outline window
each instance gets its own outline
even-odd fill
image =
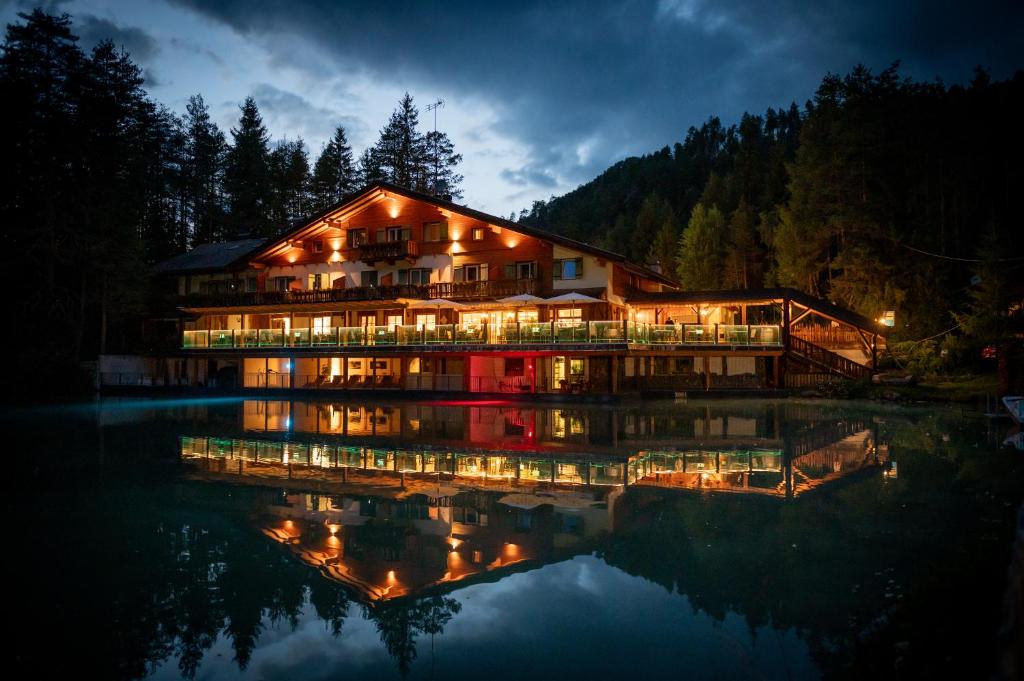
[[[313,240],[310,245],[310,249],[312,253],[319,253],[323,252],[323,240]]]
[[[481,264],[468,264],[455,267],[453,273],[455,282],[464,282],[487,281],[489,268],[487,263]]]
[[[423,238],[424,242],[433,242],[446,241],[449,239],[448,234],[448,226],[446,222],[424,223]]]
[[[319,290],[329,288],[329,275],[325,273],[308,274],[307,290]]]
[[[353,229],[348,231],[348,244],[350,248],[355,248],[367,244],[367,234],[366,229]]]
[[[286,291],[289,289],[289,285],[293,278],[288,276],[273,277],[274,286],[274,290],[281,291]]]
[[[360,282],[362,287],[374,287],[378,285],[378,271],[374,270],[364,271],[360,273]]]
[[[415,268],[415,269],[398,270],[398,283],[401,285],[426,285],[430,283],[431,274],[433,270],[426,268]]]
[[[395,226],[384,229],[377,229],[376,238],[377,243],[407,241],[411,239],[411,229],[399,226]]]
[[[255,277],[247,277],[246,280],[246,285],[245,290],[248,292],[258,292],[258,279]]]
[[[521,358],[505,358],[505,376],[516,377],[520,377],[525,375],[525,359],[520,357]]]
[[[553,278],[562,280],[577,279],[582,278],[582,258],[565,259],[555,260],[553,264]]]
[[[481,227],[477,227],[472,229],[471,233],[471,237],[473,241],[480,241],[484,240],[485,236],[485,229]]]
[[[514,267],[515,277],[517,279],[536,279],[537,266],[535,261],[530,261],[528,262],[517,262]]]
[[[389,329],[394,330],[395,326],[400,326],[404,324],[403,317],[402,315],[392,315],[388,314],[386,318],[386,324]]]

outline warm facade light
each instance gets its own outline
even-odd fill
[[[337,263],[342,261],[342,256],[339,250],[334,250],[329,258],[329,262]]]

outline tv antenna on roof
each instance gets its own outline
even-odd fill
[[[426,111],[432,111],[434,115],[434,170],[433,193],[438,196],[438,176],[439,168],[438,147],[437,124],[437,110],[445,105],[445,101],[439,98],[436,101],[425,106]]]

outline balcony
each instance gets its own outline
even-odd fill
[[[181,299],[179,306],[184,307],[204,308],[209,307],[237,307],[271,305],[330,303],[352,301],[394,300],[401,298],[427,298],[428,287],[415,285],[392,285],[388,286],[354,287],[350,288],[285,291],[243,292],[212,294],[193,294]]]
[[[455,300],[481,300],[501,298],[524,294],[540,295],[540,281],[536,279],[502,279],[498,280],[466,282],[442,282],[430,284],[428,288],[428,297]]]
[[[390,327],[368,327],[294,328],[287,334],[281,329],[209,330],[184,330],[182,348],[189,349],[328,347],[463,346],[581,345],[606,346],[610,344],[652,346],[672,346],[781,347],[781,328],[773,325],[652,325],[621,321],[554,321],[511,323],[496,327],[483,324],[450,324],[431,327],[408,325]]]
[[[382,261],[392,264],[403,259],[413,262],[419,257],[419,249],[418,242],[411,240],[363,244],[356,247],[358,259],[369,265]]]

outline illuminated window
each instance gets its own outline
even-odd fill
[[[367,243],[367,233],[365,229],[354,229],[348,231],[348,244],[350,248],[356,248]]]
[[[553,278],[563,280],[578,279],[582,277],[583,263],[581,258],[573,258],[571,259],[562,259],[553,261]]]
[[[453,273],[455,282],[461,282],[486,281],[488,278],[488,265],[485,263],[481,264],[469,264],[455,267]]]
[[[536,279],[537,266],[535,261],[525,261],[521,262],[511,263],[505,265],[505,277],[508,279]]]
[[[485,236],[485,229],[481,227],[477,227],[472,229],[472,241],[480,241],[484,240]]]
[[[399,226],[395,226],[384,229],[377,230],[377,242],[392,242],[407,241],[411,239],[411,229]]]
[[[326,273],[316,273],[308,275],[307,288],[309,290],[319,290],[329,288],[330,284],[329,281],[329,275]]]
[[[424,223],[423,238],[424,242],[433,242],[446,241],[449,239],[448,232],[448,224],[445,222]]]

